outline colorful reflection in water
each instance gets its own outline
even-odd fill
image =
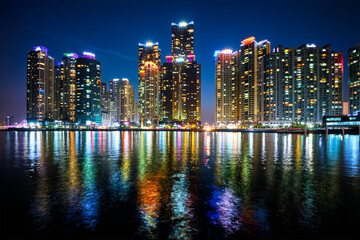
[[[242,239],[313,238],[346,237],[355,232],[359,223],[360,205],[360,147],[359,136],[351,135],[342,136],[302,135],[254,133],[188,132],[105,132],[76,132],[0,132],[0,164],[2,224],[6,233],[21,238],[33,238],[37,239],[91,237],[103,238],[117,236],[127,239],[195,239],[229,238]]]

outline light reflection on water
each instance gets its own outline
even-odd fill
[[[7,183],[1,186],[2,205],[6,207],[5,217],[7,230],[20,229],[19,236],[45,237],[50,236],[65,237],[74,234],[87,234],[112,235],[119,231],[130,238],[151,239],[167,238],[174,239],[217,238],[274,239],[285,236],[316,237],[349,232],[360,222],[357,217],[360,212],[359,139],[357,135],[331,135],[327,138],[321,135],[311,135],[251,133],[146,132],[55,132],[0,132],[1,180]],[[17,219],[22,219],[23,225],[17,224]],[[18,210],[19,203],[22,208]]]

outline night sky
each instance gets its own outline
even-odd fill
[[[272,49],[280,44],[285,47],[296,47],[308,43],[313,43],[320,47],[330,43],[332,51],[344,52],[344,79],[347,88],[347,49],[360,43],[360,0],[317,1],[313,0],[273,1],[223,1],[219,0],[203,1],[107,1],[79,0],[16,1],[0,0],[1,51],[0,64],[1,71],[0,88],[0,122],[5,121],[6,115],[13,115],[18,123],[26,117],[26,59],[28,51],[35,45],[47,46],[49,55],[60,61],[64,52],[81,53],[86,50],[95,53],[102,66],[102,81],[109,83],[109,79],[127,77],[138,92],[138,43],[149,41],[158,42],[162,52],[162,59],[171,54],[171,22],[194,21],[195,54],[197,60],[202,66],[202,122],[214,122],[215,100],[215,61],[213,55],[215,50],[227,48],[239,49],[241,40],[254,35],[257,41],[265,39],[270,40]],[[345,99],[349,98],[346,90]]]

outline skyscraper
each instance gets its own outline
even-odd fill
[[[299,123],[321,123],[324,115],[342,115],[343,57],[342,53],[336,52],[332,52],[329,45],[322,47],[317,47],[313,44],[308,44],[295,48],[284,48],[279,46],[274,49],[274,52],[267,55],[260,60],[260,84],[259,88],[260,92],[260,121],[263,123],[274,123],[283,124],[296,122]]]
[[[236,73],[235,74],[237,89],[237,102],[238,100],[237,109],[238,121],[242,124],[250,124],[257,123],[259,119],[258,117],[259,109],[259,93],[258,89],[259,79],[259,63],[260,59],[270,52],[270,42],[264,40],[260,42],[256,42],[254,37],[250,37],[242,41],[240,51],[235,54],[234,58],[236,69],[235,68]]]
[[[6,125],[9,126],[14,125],[15,124],[14,119],[14,117],[10,115],[11,116],[6,116]]]
[[[95,60],[95,54],[87,52],[83,52],[83,56],[77,59],[76,68],[76,108],[75,119],[76,123],[83,124],[92,124],[101,125],[101,108],[100,104],[101,74],[101,66],[99,61]]]
[[[172,24],[172,55],[174,58],[183,57],[189,55],[193,55],[194,53],[194,23],[193,21],[188,23],[184,22],[180,22],[179,24],[173,23]]]
[[[172,22],[172,55],[166,57],[167,62],[162,64],[160,95],[161,106],[160,109],[160,120],[165,123],[193,123],[197,124],[201,122],[201,66],[195,61],[194,48],[194,29],[193,22],[188,23],[184,22],[177,24]]]
[[[102,125],[105,126],[110,127],[116,120],[116,111],[113,111],[114,105],[114,103],[110,94],[110,91],[107,91],[107,87],[105,82],[101,82],[101,117]]]
[[[60,120],[62,119],[61,115],[63,99],[63,88],[61,78],[61,62],[55,62],[54,67],[54,120]]]
[[[236,97],[235,74],[233,70],[234,64],[233,57],[233,53],[231,49],[226,49],[221,51],[216,51],[214,55],[216,59],[215,72],[216,89],[215,96],[216,120],[216,124],[219,125],[237,122],[236,104]]]
[[[27,117],[28,123],[35,122],[43,122],[46,120],[53,120],[53,116],[54,78],[54,59],[47,55],[48,49],[42,46],[36,46],[27,54]]]
[[[131,116],[130,107],[130,88],[129,79],[125,78],[122,78],[120,82],[119,90],[118,113],[118,118],[119,122],[124,122],[129,123],[130,121],[130,114]]]
[[[130,123],[133,125],[137,125],[138,123],[138,113],[137,104],[135,100],[135,93],[132,85],[129,85],[129,90],[130,98],[129,96],[130,103],[129,101],[130,113]]]
[[[139,44],[139,110],[141,125],[158,125],[159,115],[159,82],[160,78],[161,58],[161,51],[159,47],[158,43],[147,42],[146,44]]]
[[[60,106],[60,120],[71,122],[75,122],[76,94],[76,68],[78,55],[75,53],[64,53],[64,57],[62,59],[60,68],[61,74],[61,82],[62,96]]]
[[[356,114],[359,110],[360,112],[360,44],[358,44],[348,50],[348,76],[350,89],[349,108],[349,113],[352,114]]]

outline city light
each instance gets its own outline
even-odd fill
[[[246,39],[245,38],[242,42],[241,40],[242,45],[247,45],[255,41],[255,37],[250,37]]]
[[[84,58],[95,59],[95,54],[93,53],[84,51],[83,54],[83,56]]]

